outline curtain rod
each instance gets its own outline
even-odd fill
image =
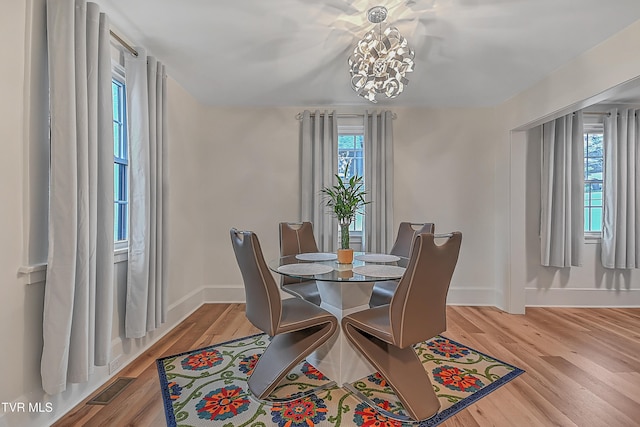
[[[110,30],[110,35],[127,50],[135,57],[138,57],[138,52],[119,36],[112,30]]]
[[[364,114],[342,114],[336,113],[335,115],[336,117],[353,118],[359,118],[364,116]],[[294,117],[298,120],[302,120],[303,115],[301,114],[303,113],[299,113]],[[398,116],[394,113],[392,113],[392,118],[394,121],[397,117]],[[329,112],[328,116],[333,116],[334,114]]]

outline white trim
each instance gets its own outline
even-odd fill
[[[635,308],[640,307],[640,289],[621,290],[609,289],[575,288],[552,288],[548,289],[526,288],[526,307],[570,307],[593,308]]]
[[[116,254],[124,249],[126,251],[128,248],[128,240],[120,240],[114,242],[114,250]]]
[[[496,182],[497,191],[507,190],[506,198],[507,216],[504,217],[498,206],[496,213],[496,240],[498,244],[496,248],[497,260],[496,279],[498,287],[504,289],[501,293],[503,298],[497,302],[497,306],[512,314],[524,314],[526,303],[525,285],[527,274],[526,258],[522,255],[526,253],[527,232],[526,221],[526,204],[523,197],[527,192],[526,174],[522,172],[527,170],[527,132],[512,130],[509,135],[508,158],[509,171],[507,175],[498,177],[508,180],[508,189],[499,185],[499,178]],[[498,193],[495,198],[502,202],[503,196]],[[503,231],[505,226],[500,222],[506,222],[507,234]]]
[[[451,287],[448,292],[447,301],[447,305],[481,306],[496,306],[496,289],[489,287],[473,287],[475,288],[467,287]]]
[[[32,285],[46,282],[46,277],[47,263],[42,263],[33,265],[21,266],[18,268],[18,272],[19,283],[23,285]],[[114,265],[128,260],[128,247],[114,250]]]
[[[22,266],[18,268],[18,276],[22,285],[30,285],[35,284],[44,283],[46,279],[46,275],[47,265],[45,262],[40,264],[31,265],[27,266]]]
[[[455,305],[492,306],[496,306],[496,289],[490,286],[480,287],[464,287],[452,286],[448,293],[447,304]],[[240,284],[235,285],[217,285],[207,286],[203,288],[203,303],[245,303],[244,287]]]
[[[114,252],[114,264],[115,264],[123,262],[128,261],[128,246],[124,247],[116,248]]]
[[[112,58],[112,76],[124,84],[126,79],[125,78],[125,70],[124,66],[119,63]]]
[[[602,233],[600,232],[585,232],[584,239],[584,244],[599,244],[601,243]]]

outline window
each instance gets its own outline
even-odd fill
[[[116,242],[127,240],[128,236],[128,155],[126,123],[126,110],[125,85],[123,80],[119,78],[113,78],[112,83],[113,109],[114,156],[114,238]]]
[[[601,233],[602,229],[603,195],[603,133],[602,129],[595,126],[585,126],[584,141],[584,229],[585,233]]]
[[[355,175],[360,176],[364,176],[364,136],[362,131],[356,132],[360,129],[351,129],[349,133],[339,133],[338,140],[338,175],[344,178],[348,179]],[[357,214],[355,220],[351,223],[350,232],[362,232],[363,228],[363,214]]]

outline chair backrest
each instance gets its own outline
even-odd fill
[[[401,222],[398,231],[394,244],[390,252],[391,254],[403,257],[408,258],[410,254],[411,246],[415,236],[422,233],[435,233],[435,227],[434,223],[419,223]]]
[[[230,234],[235,256],[243,278],[246,302],[246,315],[252,324],[272,337],[278,328],[281,316],[282,304],[278,287],[265,262],[258,238],[252,231],[239,231],[232,227]]]
[[[283,256],[296,255],[301,253],[318,252],[318,249],[313,232],[313,227],[311,222],[293,223],[282,222],[279,224],[280,246],[280,255]]]
[[[417,235],[414,239],[408,265],[404,274],[399,282],[389,307],[392,333],[394,344],[402,348],[430,339],[446,330],[446,299],[451,279],[457,262],[461,244],[462,235],[459,231],[450,234],[447,241],[440,245],[436,245],[433,233],[424,233]]]
[[[318,248],[316,242],[313,232],[313,227],[311,222],[292,223],[282,222],[279,225],[280,251],[280,256],[286,256],[295,255],[303,253],[318,252]],[[300,283],[302,280],[286,276],[282,276],[281,283],[285,285],[293,283]]]

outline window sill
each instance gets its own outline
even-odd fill
[[[114,264],[120,263],[128,260],[128,246],[124,246],[126,247],[117,247],[114,252]]]
[[[584,243],[587,244],[600,244],[601,242],[601,233],[585,233],[584,238]]]
[[[46,276],[47,264],[45,263],[32,265],[19,267],[18,272],[18,278],[23,285],[32,285],[46,282]],[[128,260],[128,246],[118,247],[114,252],[114,265]]]
[[[18,270],[18,277],[20,281],[23,285],[28,285],[41,283],[45,282],[46,277],[47,263],[38,264],[27,266],[21,266]]]

